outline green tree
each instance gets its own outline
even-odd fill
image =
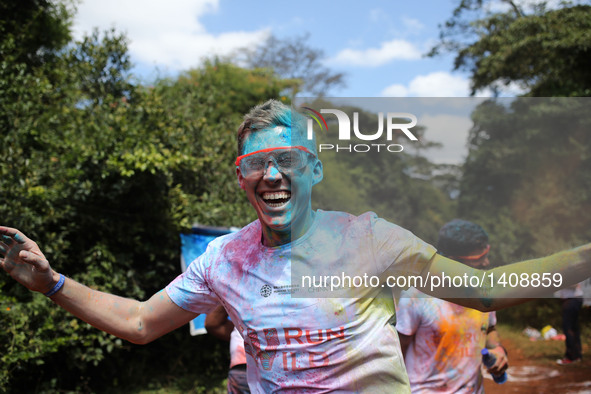
[[[307,42],[310,35],[304,35],[291,38],[280,39],[272,35],[262,43],[254,48],[245,48],[238,51],[238,62],[251,69],[266,68],[275,72],[277,76],[287,81],[293,81],[289,86],[291,91],[290,96],[294,97],[299,93],[322,97],[326,95],[330,90],[344,86],[345,77],[343,73],[334,72],[322,64],[324,54],[322,50],[310,47]]]
[[[435,55],[443,51],[455,53],[455,69],[465,70],[470,72],[472,94],[487,88],[498,90],[511,84],[516,84],[530,96],[591,96],[591,6],[566,4],[561,9],[548,10],[543,2],[529,11],[509,0],[502,1],[510,7],[507,12],[485,12],[489,2],[481,0],[462,0],[453,15],[441,29],[440,42],[429,54]]]
[[[470,149],[460,185],[459,215],[476,221],[483,225],[491,235],[491,262],[502,264],[546,254],[589,241],[589,216],[591,181],[589,177],[591,143],[585,130],[589,127],[586,101],[554,101],[518,100],[514,102],[487,102],[473,113],[474,126],[469,137]],[[515,84],[523,90],[525,96],[591,96],[591,53],[590,48],[591,6],[564,2],[556,9],[548,9],[545,2],[538,2],[529,8],[511,0],[500,0],[508,9],[503,12],[492,12],[488,0],[461,0],[450,19],[440,29],[440,41],[430,52],[431,57],[445,51],[456,54],[454,68],[470,72],[472,95],[489,87],[498,94],[506,86]],[[558,305],[548,300],[538,300],[500,313],[498,317],[520,324],[525,321],[547,324],[547,316],[559,314]]]
[[[11,57],[14,62],[26,64],[32,66],[40,64],[49,57],[54,56],[56,50],[60,49],[70,41],[70,32],[71,18],[73,14],[73,1],[25,0],[19,1],[4,1],[0,3],[0,32],[1,42],[0,50],[3,57]]]
[[[254,217],[236,184],[234,161],[236,154],[234,134],[245,110],[270,97],[278,97],[285,84],[267,71],[249,70],[213,61],[174,80],[157,81],[150,87],[132,84],[126,38],[113,31],[100,35],[97,31],[29,72],[25,64],[2,58],[0,70],[0,120],[4,132],[0,146],[0,214],[3,224],[22,229],[40,244],[55,269],[92,287],[141,300],[159,290],[179,273],[179,232],[189,229],[194,222],[213,225],[244,225]],[[0,276],[0,312],[5,329],[0,334],[0,389],[17,392],[38,387],[60,390],[94,391],[106,387],[148,384],[153,378],[199,371],[220,375],[221,351],[209,341],[190,338],[187,332],[176,332],[144,348],[126,344],[75,319],[38,294],[32,294],[5,275]],[[170,359],[170,369],[160,367],[162,358]],[[179,379],[187,385],[195,385],[195,379]],[[191,349],[200,346],[204,351],[196,355]],[[219,362],[203,362],[206,357]]]
[[[474,126],[470,134],[470,151],[464,167],[459,204],[460,214],[478,219],[496,237],[494,241],[496,258],[504,263],[546,254],[587,242],[590,237],[591,176],[588,170],[591,166],[591,140],[587,131],[591,123],[588,113],[588,98],[523,98],[515,100],[501,99],[484,103],[473,114]]]

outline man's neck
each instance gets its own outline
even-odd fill
[[[301,220],[293,223],[286,230],[277,230],[267,226],[263,226],[262,231],[262,242],[265,247],[276,247],[290,243],[303,236],[309,229],[312,225],[314,221],[316,213],[315,211],[310,210],[310,214]]]

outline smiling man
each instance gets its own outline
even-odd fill
[[[463,297],[456,302],[482,310],[498,309],[520,301],[510,297],[536,295],[538,289],[499,289],[488,275],[480,288],[434,288],[428,278],[448,276],[480,276],[483,272],[436,254],[435,249],[409,232],[370,213],[356,216],[341,212],[314,211],[311,207],[311,188],[323,179],[322,165],[317,156],[315,141],[307,139],[305,117],[276,101],[272,100],[252,109],[239,129],[236,168],[239,183],[259,218],[238,232],[214,239],[204,253],[163,290],[144,302],[119,297],[90,289],[54,271],[36,244],[17,230],[0,226],[0,265],[15,279],[32,290],[44,293],[59,305],[96,327],[135,343],[147,343],[188,322],[196,316],[223,305],[245,341],[249,385],[254,393],[268,393],[280,391],[349,392],[409,392],[410,388],[393,322],[394,304],[392,299],[380,296],[389,279],[411,274],[424,280],[423,292],[448,298]],[[491,273],[495,277],[523,272],[560,273],[562,286],[578,282],[591,273],[588,245],[544,258],[495,269]],[[366,286],[353,293],[339,292],[338,297],[322,298],[302,294],[302,289],[292,283],[292,270],[296,265],[299,270],[337,274],[370,275],[378,279],[379,286]]]
[[[379,219],[373,213],[356,217],[340,212],[313,211],[311,207],[311,188],[323,179],[322,165],[316,154],[315,141],[306,139],[305,118],[276,101],[271,101],[253,109],[238,130],[238,156],[235,163],[239,183],[257,213],[258,219],[235,234],[212,241],[207,251],[181,276],[167,286],[166,292],[172,301],[183,309],[199,313],[207,313],[209,306],[221,301],[244,338],[247,357],[249,381],[252,391],[263,393],[279,391],[385,391],[408,392],[409,388],[394,328],[388,322],[394,313],[393,301],[378,298],[378,289],[368,289],[371,293],[361,300],[354,298],[319,298],[302,296],[292,282],[293,264],[304,264],[312,270],[316,267],[337,267],[369,259],[369,255],[386,247],[388,251],[373,259],[383,272],[395,272],[394,266],[403,265],[417,275],[435,253],[434,248],[421,241],[405,230]],[[364,265],[354,264],[362,270]]]

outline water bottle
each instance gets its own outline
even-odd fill
[[[488,368],[489,368],[494,365],[496,361],[496,357],[493,354],[489,353],[488,349],[485,348],[481,350],[483,364]],[[507,374],[508,373],[504,372],[502,374],[498,375],[491,374],[493,378],[494,382],[498,383],[496,384],[501,384],[507,381]]]

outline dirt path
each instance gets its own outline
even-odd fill
[[[485,380],[485,390],[487,394],[528,393],[545,393],[558,394],[591,393],[591,357],[587,356],[582,362],[567,366],[558,365],[552,360],[547,358],[533,359],[526,359],[510,340],[504,340],[503,344],[507,348],[510,358],[509,378],[506,383],[499,385],[493,382],[488,373],[484,372]]]

